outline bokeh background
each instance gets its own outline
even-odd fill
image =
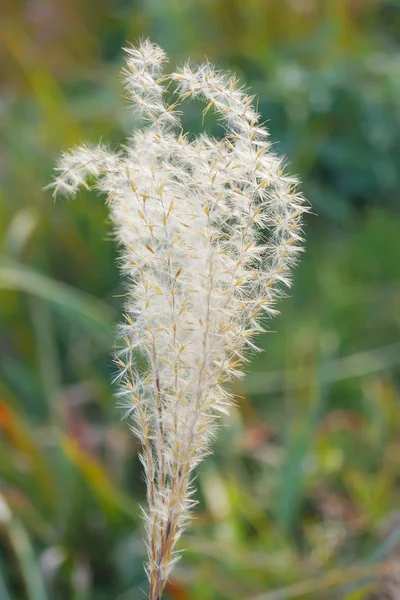
[[[204,56],[235,72],[259,96],[259,109],[268,122],[277,150],[290,158],[290,170],[300,175],[314,211],[307,221],[307,251],[296,273],[291,295],[281,302],[282,313],[259,343],[266,351],[252,361],[247,379],[235,387],[237,406],[222,427],[213,454],[199,470],[196,517],[184,540],[185,552],[165,595],[170,600],[400,599],[400,406],[399,383],[400,345],[400,199],[400,2],[396,0],[1,0],[0,41],[0,552],[0,600],[139,600],[146,589],[140,505],[145,500],[137,446],[114,400],[111,382],[114,325],[121,317],[124,290],[117,268],[106,207],[94,193],[82,192],[75,200],[54,202],[44,186],[51,181],[53,164],[61,151],[85,140],[122,142],[133,126],[121,85],[122,46],[146,35],[166,49],[173,66],[189,58],[201,61]],[[194,133],[202,125],[195,109],[188,105],[185,122]],[[220,134],[211,117],[206,126]]]

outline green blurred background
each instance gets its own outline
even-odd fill
[[[0,600],[137,600],[146,589],[140,508],[144,494],[137,446],[113,398],[112,372],[113,327],[121,318],[124,289],[115,263],[116,255],[104,202],[93,193],[82,192],[75,200],[54,202],[44,186],[50,182],[56,157],[73,144],[101,139],[117,144],[130,134],[132,124],[121,87],[122,46],[146,35],[166,49],[173,66],[187,59],[202,60],[204,56],[237,73],[259,97],[259,107],[279,151],[290,158],[290,170],[300,175],[314,212],[307,220],[307,251],[297,271],[290,297],[281,302],[282,313],[259,343],[266,351],[254,360],[244,383],[235,387],[237,405],[220,431],[214,453],[199,470],[196,517],[182,544],[187,548],[165,595],[170,600],[400,599],[400,406],[399,381],[400,347],[400,221],[398,199],[400,184],[400,2],[391,0],[2,0],[0,28],[0,551]],[[194,132],[202,125],[194,106],[186,109],[186,125]],[[218,134],[211,118],[206,125]]]

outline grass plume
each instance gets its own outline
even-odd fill
[[[257,350],[253,340],[263,329],[265,318],[277,314],[275,303],[290,284],[290,273],[302,248],[301,222],[307,207],[297,188],[297,180],[283,173],[282,160],[272,152],[267,129],[261,124],[251,97],[239,86],[235,77],[207,63],[195,68],[188,64],[168,76],[162,70],[167,57],[162,49],[147,40],[126,49],[125,85],[131,104],[144,123],[118,152],[111,152],[102,144],[92,147],[85,144],[61,156],[54,185],[55,193],[75,194],[80,186],[96,181],[97,189],[107,197],[115,231],[122,249],[123,269],[129,281],[125,323],[120,328],[121,348],[115,359],[119,367],[119,396],[132,420],[132,429],[143,445],[142,458],[147,485],[148,507],[146,513],[150,600],[159,600],[178,554],[175,548],[193,506],[192,472],[209,450],[219,415],[229,409],[231,399],[224,385],[230,379],[241,376],[247,350]],[[225,129],[225,137],[217,140],[203,134],[192,140],[181,131],[178,108],[184,100],[197,97],[205,101],[204,113],[214,109]],[[174,83],[178,100],[169,106],[165,99],[165,84]],[[146,365],[139,367],[135,358],[139,352]]]

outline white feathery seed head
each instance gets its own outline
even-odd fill
[[[106,195],[116,233],[122,249],[123,269],[129,281],[125,323],[120,327],[121,349],[115,359],[119,367],[119,396],[132,419],[134,432],[143,445],[142,460],[146,477],[149,507],[146,513],[149,558],[150,600],[159,599],[177,555],[175,547],[193,505],[191,473],[208,451],[218,414],[229,409],[230,397],[223,384],[239,375],[248,350],[255,350],[254,338],[263,330],[265,318],[276,315],[275,303],[290,284],[290,269],[296,264],[302,242],[301,226],[303,214],[308,210],[297,188],[297,179],[284,174],[282,160],[272,152],[267,129],[261,124],[251,96],[238,86],[235,76],[220,71],[208,62],[196,68],[188,64],[168,76],[162,72],[166,57],[163,50],[146,39],[137,47],[127,47],[124,83],[133,108],[144,124],[116,154],[101,146],[84,145],[64,154],[58,164],[55,191],[73,195],[81,185],[96,179],[97,189]],[[204,134],[193,140],[182,132],[177,108],[183,100],[197,97],[205,102],[204,114],[213,109],[226,129],[223,139],[214,139]],[[165,83],[175,86],[177,101],[169,105],[165,98]]]

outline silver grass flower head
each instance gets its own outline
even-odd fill
[[[96,180],[97,189],[107,198],[128,281],[125,323],[120,328],[121,348],[115,359],[119,367],[119,396],[132,420],[132,428],[141,442],[149,505],[145,514],[148,536],[150,600],[159,599],[176,558],[176,544],[193,505],[191,478],[192,471],[208,452],[218,414],[228,411],[231,399],[224,385],[230,379],[241,376],[247,350],[256,350],[255,338],[264,328],[265,318],[277,315],[276,302],[290,284],[290,273],[302,249],[302,216],[308,209],[297,187],[297,179],[284,173],[281,159],[272,152],[267,128],[261,123],[252,98],[238,84],[235,76],[218,70],[209,62],[196,67],[187,64],[168,76],[162,71],[167,59],[163,50],[147,40],[127,49],[124,82],[131,104],[143,123],[118,153],[104,147],[84,145],[64,154],[58,164],[54,191],[74,195],[80,186]],[[222,140],[203,134],[194,139],[183,133],[177,109],[184,100],[197,97],[205,102],[204,114],[213,109],[226,130]],[[177,101],[169,105],[165,99],[165,83],[176,88]]]

